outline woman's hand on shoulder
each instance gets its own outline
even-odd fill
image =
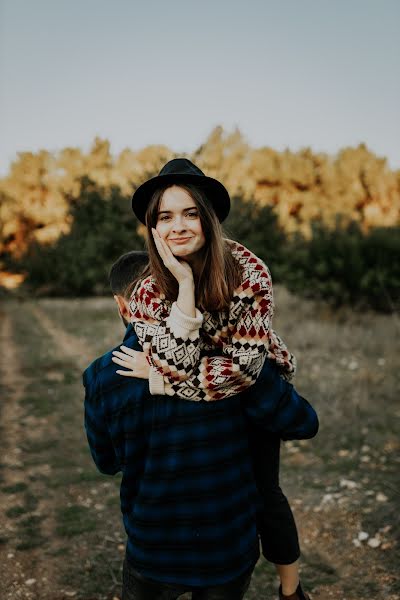
[[[177,280],[179,284],[183,283],[187,281],[193,282],[193,273],[191,267],[187,262],[178,260],[173,254],[167,244],[159,235],[157,231],[153,227],[152,231],[155,244],[158,252],[164,264],[167,268]]]
[[[150,366],[147,361],[145,352],[136,351],[123,345],[120,348],[121,352],[117,350],[113,351],[112,361],[120,366],[124,367],[124,370],[117,370],[116,373],[125,376],[145,379],[149,379]]]

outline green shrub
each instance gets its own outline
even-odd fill
[[[298,234],[290,238],[285,235],[272,208],[241,200],[235,196],[232,200],[231,212],[224,225],[226,235],[242,243],[263,259],[271,270],[274,283],[280,282],[296,293],[312,298],[321,298],[335,306],[346,304],[359,307],[369,307],[382,311],[394,311],[400,309],[400,228],[374,228],[366,235],[355,222],[345,227],[338,216],[335,229],[328,229],[320,223],[313,223],[311,240],[303,238]],[[68,235],[63,235],[52,247],[31,246],[20,267],[29,272],[27,282],[30,287],[48,295],[85,295],[108,292],[107,276],[111,264],[119,255],[133,249],[143,249],[143,240],[136,231],[137,223],[131,212],[130,201],[116,188],[107,193],[87,180],[83,184],[81,197],[71,205],[72,228]]]
[[[363,234],[358,225],[353,223],[343,229],[339,221],[335,229],[329,230],[318,224],[314,224],[312,238],[308,241],[298,236],[287,243],[283,270],[281,271],[282,281],[293,291],[309,297],[319,297],[336,306],[346,304],[362,307],[367,307],[390,312],[400,308],[400,228],[385,228],[373,229],[367,234]]]
[[[257,203],[248,201],[244,202],[239,198],[236,197],[232,199],[230,213],[224,225],[224,229],[229,237],[238,241],[250,249],[258,256],[263,259],[271,270],[275,282],[281,280],[282,265],[284,250],[287,243],[286,236],[282,229],[279,225],[277,216],[272,207],[268,206],[261,206]]]
[[[132,212],[129,199],[123,196],[117,187],[108,192],[95,187],[91,182],[86,180],[83,186],[81,197],[71,205],[72,227],[69,233],[61,236],[54,245],[45,247],[35,244],[30,247],[20,266],[28,272],[27,285],[49,295],[62,295],[66,296],[87,295],[108,291],[108,271],[113,261],[121,254],[133,249],[143,248],[143,240],[136,231],[137,224]]]

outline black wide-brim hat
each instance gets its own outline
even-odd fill
[[[161,170],[158,176],[152,178],[140,185],[134,193],[132,199],[132,210],[140,221],[145,225],[145,215],[150,201],[154,192],[157,188],[172,184],[187,183],[197,186],[205,192],[208,201],[213,208],[220,222],[224,221],[229,214],[230,206],[230,199],[229,194],[225,187],[217,180],[207,176],[195,165],[189,160],[185,158],[177,158],[168,162]]]

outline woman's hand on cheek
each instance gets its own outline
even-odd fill
[[[167,268],[177,280],[179,284],[180,284],[187,280],[193,281],[193,273],[190,266],[187,262],[176,259],[165,240],[163,240],[156,230],[157,229],[152,228],[153,237],[157,250],[164,264]]]
[[[136,351],[122,345],[120,348],[121,351],[113,351],[112,361],[117,364],[123,367],[126,370],[117,370],[116,373],[125,376],[145,379],[149,379],[150,366],[147,361],[145,352]]]

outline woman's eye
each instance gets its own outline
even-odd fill
[[[190,217],[192,217],[196,218],[198,216],[197,213],[188,213],[189,218]]]

